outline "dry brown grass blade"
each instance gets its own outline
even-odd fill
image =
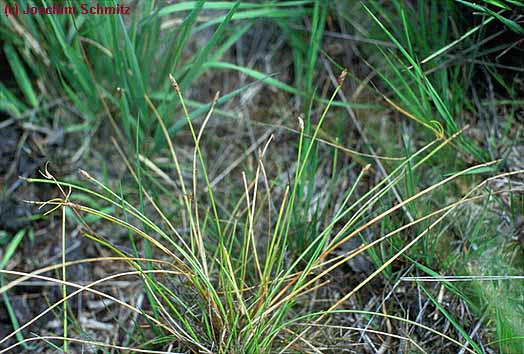
[[[155,318],[127,303],[103,292],[91,288],[95,286],[120,277],[135,275],[143,276],[145,274],[162,274],[183,275],[183,273],[165,270],[148,270],[121,272],[95,281],[85,286],[70,282],[65,282],[59,279],[40,275],[14,271],[9,271],[1,270],[0,274],[8,274],[39,279],[57,283],[58,284],[77,288],[77,290],[69,294],[65,297],[55,303],[26,323],[0,340],[1,345],[3,343],[34,323],[40,318],[62,304],[63,302],[68,300],[84,291],[90,292],[96,295],[104,297],[134,312],[138,313],[173,335],[179,336],[179,333],[178,333]],[[1,354],[5,351],[0,351]]]
[[[137,257],[118,257],[114,256],[112,257],[100,257],[69,261],[65,263],[66,267],[89,263],[99,262],[120,261],[124,262],[129,263],[129,261],[141,261],[160,264],[167,265],[188,276],[188,274],[179,269],[172,263],[167,261],[156,259],[145,258]],[[56,264],[41,268],[30,273],[27,273],[28,275],[18,278],[1,287],[0,288],[0,294],[25,281],[29,279],[34,275],[37,275],[45,273],[61,268],[63,264]]]
[[[148,234],[135,226],[128,223],[109,214],[101,212],[100,211],[77,203],[67,202],[68,203],[60,202],[54,202],[53,204],[59,204],[70,207],[78,211],[81,211],[92,215],[96,215],[101,217],[108,221],[113,223],[117,225],[123,226],[134,232],[141,237],[148,241],[164,253],[169,256],[182,266],[185,263],[168,248]]]
[[[67,340],[70,342],[80,344],[91,345],[95,347],[102,347],[122,351],[127,351],[131,353],[137,353],[160,354],[176,354],[171,351],[162,351],[150,350],[133,347],[123,346],[117,345],[96,341],[85,340],[76,338],[56,336],[37,336],[33,338],[27,338],[12,345],[0,351],[0,353],[5,353],[10,351],[14,349],[23,344],[32,342],[37,341],[53,341],[51,340],[62,341]]]

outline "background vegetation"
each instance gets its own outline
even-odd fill
[[[129,1],[132,15],[64,15],[0,16],[2,79],[0,86],[0,171],[2,187],[0,206],[0,353],[8,352],[283,353],[337,352],[524,353],[522,284],[524,215],[523,181],[524,5],[518,0],[338,1],[199,1]],[[48,6],[50,1],[4,1],[1,5]]]

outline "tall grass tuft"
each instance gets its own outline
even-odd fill
[[[2,352],[12,349],[23,343],[39,339],[51,341],[61,338],[70,346],[86,344],[147,352],[169,348],[210,353],[247,353],[280,352],[312,345],[307,336],[318,326],[328,326],[326,320],[333,315],[356,310],[347,308],[348,300],[421,239],[460,205],[479,197],[472,195],[482,184],[459,200],[383,235],[363,247],[340,254],[335,252],[341,245],[413,201],[468,173],[496,163],[490,162],[455,173],[385,211],[373,216],[373,211],[384,196],[396,185],[405,179],[408,164],[417,170],[458,135],[434,141],[401,163],[384,179],[359,198],[354,193],[355,185],[347,189],[344,201],[330,216],[330,222],[317,232],[300,253],[291,253],[290,247],[297,204],[297,196],[305,187],[302,177],[312,156],[313,145],[305,141],[303,122],[299,121],[300,129],[295,174],[281,195],[272,196],[269,188],[272,177],[264,167],[264,156],[271,153],[271,138],[267,142],[261,152],[255,176],[251,181],[243,174],[245,194],[238,202],[238,208],[227,213],[219,209],[214,191],[211,187],[201,146],[207,120],[212,119],[212,108],[200,130],[194,126],[187,111],[183,91],[175,78],[171,75],[171,83],[181,103],[194,144],[193,175],[189,185],[180,168],[177,147],[172,141],[160,114],[148,97],[143,97],[156,117],[176,169],[175,193],[182,193],[183,204],[180,218],[170,219],[145,185],[140,187],[147,210],[135,207],[120,194],[87,173],[82,172],[90,186],[54,180],[53,176],[29,181],[57,185],[62,191],[71,190],[60,197],[40,204],[54,209],[70,210],[80,221],[91,215],[128,231],[137,240],[147,241],[155,257],[145,258],[138,253],[133,254],[98,234],[84,221],[83,235],[115,254],[111,257],[69,262],[28,273],[1,271],[20,277],[0,288],[1,294],[28,278],[44,279],[75,289],[34,319],[0,340],[1,344],[32,324],[37,319],[85,291],[113,300],[145,320],[150,331],[142,332],[147,341],[108,345],[85,338],[74,337],[71,330],[63,337],[35,337],[20,341]],[[430,225],[351,290],[323,308],[306,306],[310,294],[329,287],[329,274],[355,256],[426,219]],[[85,286],[42,275],[51,269],[70,266],[79,262],[111,262],[125,262],[131,270],[111,275]],[[142,279],[150,311],[144,310],[95,289],[95,285],[132,275]],[[312,133],[311,142],[315,141],[335,97],[343,84],[346,73],[343,72]],[[85,204],[75,195],[85,195],[113,208],[111,213]],[[469,352],[473,351],[448,335],[431,330]],[[180,230],[181,220],[186,220],[189,228],[185,233]],[[365,167],[353,183],[357,184],[370,167]],[[271,213],[270,197],[277,204],[276,213]],[[265,224],[270,224],[271,234],[264,236]],[[117,145],[123,159],[128,160],[122,149]],[[130,172],[137,178],[130,164]],[[392,337],[396,333],[382,333]],[[158,214],[152,218],[150,211]]]

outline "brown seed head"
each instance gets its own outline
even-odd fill
[[[348,73],[346,69],[344,69],[337,79],[337,82],[339,86],[342,86],[346,77]]]
[[[170,80],[172,85],[177,92],[180,92],[180,88],[176,80],[172,74],[170,72],[169,77]]]

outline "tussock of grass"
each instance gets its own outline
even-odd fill
[[[349,299],[457,208],[460,203],[456,203],[402,227],[357,251],[336,256],[332,253],[343,243],[409,203],[463,175],[494,162],[472,167],[448,177],[359,226],[358,222],[395,185],[406,178],[406,164],[413,163],[413,169],[422,168],[426,161],[454,138],[434,142],[402,163],[384,180],[362,197],[355,200],[350,189],[343,204],[334,214],[328,226],[315,235],[303,252],[293,256],[288,252],[297,191],[302,188],[300,182],[312,150],[312,144],[330,107],[329,103],[313,132],[311,142],[305,143],[304,134],[300,134],[295,177],[281,196],[277,214],[272,217],[266,212],[269,195],[259,189],[269,186],[262,157],[271,153],[270,141],[263,149],[255,178],[249,182],[244,175],[245,198],[243,198],[244,209],[237,211],[227,225],[219,215],[205,167],[205,162],[199,147],[203,129],[196,133],[186,111],[186,118],[194,140],[194,174],[203,174],[208,188],[207,198],[199,190],[197,178],[193,177],[191,189],[185,187],[186,181],[179,169],[177,173],[184,200],[184,219],[190,223],[189,239],[185,239],[143,186],[142,194],[164,222],[166,229],[87,173],[83,175],[102,192],[49,178],[30,181],[54,184],[72,190],[71,199],[77,193],[86,193],[121,210],[130,218],[126,220],[80,203],[69,201],[69,196],[43,203],[54,208],[70,209],[82,219],[82,215],[94,215],[127,230],[150,244],[153,253],[162,255],[166,260],[155,259],[151,261],[127,254],[101,238],[94,230],[86,231],[85,236],[116,253],[117,259],[127,263],[134,271],[112,275],[84,287],[62,280],[40,275],[50,268],[30,274],[11,272],[3,273],[43,279],[78,288],[45,311],[49,311],[85,290],[110,299],[147,319],[155,330],[170,338],[179,350],[228,353],[232,352],[247,353],[278,351],[297,345],[302,346],[308,343],[307,334],[344,306]],[[327,275],[360,253],[393,235],[426,219],[432,220],[432,224],[352,290],[320,312],[307,313],[301,304],[306,296],[328,285]],[[157,309],[152,314],[139,310],[116,298],[93,289],[94,285],[129,275],[141,276],[152,307]],[[264,216],[273,231],[269,238],[261,238],[259,223],[263,223]],[[176,149],[159,117],[174,163],[178,161]],[[96,343],[63,335],[64,343]],[[183,106],[185,98],[173,77],[172,82]],[[175,286],[168,285],[160,275],[172,276]],[[344,77],[344,72],[330,100],[336,96]],[[20,279],[3,287],[2,292],[20,283]],[[333,226],[337,223],[345,224],[338,232],[333,233]],[[2,343],[29,325],[32,321],[2,340]],[[130,220],[135,218],[143,227],[134,226]],[[138,346],[135,351],[155,352]],[[169,265],[169,269],[158,268],[160,264]],[[190,199],[188,190],[196,192]],[[31,338],[14,345],[35,340]],[[64,260],[61,268],[69,266]],[[42,337],[49,340],[59,337]]]

